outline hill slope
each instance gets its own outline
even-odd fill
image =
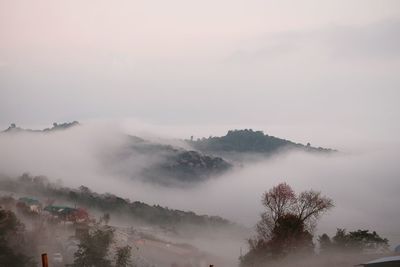
[[[220,157],[210,156],[197,151],[185,149],[168,145],[153,143],[137,137],[130,137],[129,147],[123,149],[118,157],[118,161],[132,161],[132,167],[136,158],[131,156],[140,154],[140,157],[148,159],[145,167],[140,171],[139,175],[144,176],[146,181],[154,182],[166,185],[170,185],[176,183],[183,185],[187,183],[199,182],[221,174],[230,169],[232,165]]]
[[[305,145],[265,134],[261,131],[254,131],[251,129],[246,129],[242,130],[230,130],[225,136],[217,137],[212,137],[194,140],[186,140],[192,147],[200,151],[209,153],[222,152],[252,153],[270,154],[283,149],[299,149],[311,152],[334,152],[335,150],[319,147],[314,147],[309,144]]]
[[[200,227],[228,227],[226,226],[238,227],[233,223],[218,216],[199,215],[193,212],[172,209],[158,205],[151,205],[138,201],[133,201],[108,193],[101,194],[91,191],[87,186],[81,186],[77,189],[65,187],[52,183],[44,176],[32,176],[28,174],[24,174],[17,178],[12,178],[0,176],[0,186],[2,193],[6,192],[6,196],[12,194],[26,195],[32,197],[40,197],[44,199],[50,199],[54,200],[58,203],[69,203],[92,210],[111,213],[113,214],[124,215],[137,222],[164,227],[175,228],[190,225]]]
[[[101,155],[96,159],[101,161],[101,165],[106,166],[108,170],[127,175],[134,179],[143,179],[144,181],[166,185],[182,186],[191,183],[204,181],[214,176],[219,175],[230,169],[232,165],[220,157],[213,156],[204,154],[198,151],[188,150],[184,148],[161,144],[154,142],[148,141],[139,137],[122,134],[118,138],[125,140],[122,146],[116,145],[112,145],[111,152],[106,155]],[[36,136],[42,134],[50,134],[63,130],[67,131],[80,125],[77,121],[69,123],[53,123],[53,127],[44,129],[33,130],[21,128],[13,124],[1,133],[8,135],[20,133],[35,134]]]

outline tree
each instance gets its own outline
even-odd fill
[[[349,232],[348,234],[348,238],[350,247],[359,251],[370,250],[389,250],[388,239],[380,237],[375,231],[371,232],[368,231],[370,230],[356,230],[358,231]]]
[[[332,242],[329,236],[325,233],[324,234],[318,237],[318,241],[320,246],[320,252],[323,253],[328,252],[332,247]]]
[[[32,258],[26,255],[24,246],[25,244],[23,237],[24,226],[17,218],[13,212],[8,210],[4,210],[0,208],[0,266],[5,266],[26,267],[36,265],[32,260]]]
[[[346,233],[346,229],[342,229],[338,228],[335,235],[332,239],[333,243],[333,247],[338,248],[343,248],[347,247],[348,240],[347,240],[348,238]]]
[[[108,213],[104,213],[103,216],[100,217],[100,223],[104,222],[105,225],[109,225],[108,224],[110,220],[110,214]]]
[[[132,266],[131,255],[132,257],[132,250],[131,252],[132,246],[131,248],[128,244],[127,246],[117,248],[115,259],[116,265],[118,267],[127,267]]]
[[[104,226],[96,225],[93,229],[86,234],[81,237],[80,243],[77,250],[74,255],[75,258],[72,266],[81,267],[111,267],[111,261],[108,257],[109,249],[113,239],[113,229],[108,226]]]
[[[256,228],[257,236],[249,240],[250,252],[240,259],[243,266],[256,261],[283,257],[287,255],[299,252],[313,252],[312,233],[320,216],[333,207],[333,201],[329,198],[321,195],[321,193],[312,190],[301,192],[298,196],[289,185],[285,183],[281,183],[264,193],[262,199],[262,203],[266,210],[261,216],[261,220],[257,223]]]
[[[313,236],[306,228],[303,222],[296,216],[292,214],[285,214],[277,220],[276,226],[274,228],[272,233],[272,237],[269,242],[271,251],[273,255],[278,257],[287,255],[294,252],[312,252],[314,245],[312,241]]]
[[[346,229],[342,229],[338,228],[335,235],[331,240],[327,234],[323,234],[319,239],[321,250],[321,252],[331,251],[336,252],[353,252],[360,253],[368,250],[373,251],[387,251],[389,247],[387,239],[379,236],[375,231],[371,232],[368,230],[358,230],[346,233]],[[327,242],[328,239],[330,243]]]
[[[281,218],[290,214],[294,216],[298,219],[299,223],[303,224],[306,230],[312,231],[318,218],[326,211],[333,207],[333,202],[331,199],[321,195],[322,193],[311,190],[302,192],[297,196],[291,187],[285,183],[281,183],[264,193],[262,200],[262,203],[266,210],[262,215],[260,220],[256,227],[259,238],[266,240],[270,239],[274,229]]]

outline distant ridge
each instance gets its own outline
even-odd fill
[[[215,178],[233,169],[234,165],[256,161],[262,156],[269,156],[287,150],[299,150],[312,153],[331,153],[337,151],[332,149],[312,146],[309,143],[305,145],[265,134],[261,131],[255,131],[250,129],[242,130],[229,130],[225,136],[204,138],[195,140],[184,140],[191,148],[168,145],[146,140],[136,136],[127,135],[126,143],[120,147],[116,147],[112,153],[102,159],[102,165],[119,174],[127,175],[133,179],[142,179],[147,182],[156,183],[164,186],[183,187]],[[39,133],[49,133],[61,130],[66,130],[81,124],[77,121],[62,123],[53,123],[53,127],[40,130],[23,129],[12,124],[2,133],[16,133],[20,132]],[[146,164],[140,164],[141,160],[145,160]]]
[[[128,141],[124,147],[119,147],[111,156],[106,158],[102,163],[104,166],[108,166],[113,170],[113,165],[117,165],[123,161],[128,166],[133,166],[129,168],[124,173],[135,179],[139,174],[139,177],[144,177],[146,182],[157,183],[166,186],[186,186],[192,183],[204,181],[222,174],[234,167],[222,158],[192,150],[187,150],[183,148],[151,142],[136,136],[128,136]],[[34,133],[49,133],[62,130],[66,130],[81,124],[77,121],[62,123],[53,123],[53,127],[40,130],[25,129],[12,124],[2,133],[17,133],[21,132]],[[140,172],[136,173],[132,170],[136,170],[135,163],[137,160],[137,154],[146,159],[148,166],[140,168]]]
[[[53,123],[53,127],[40,130],[26,129],[19,127],[14,123],[13,123],[5,130],[3,132],[47,132],[55,131],[59,130],[63,130],[76,126],[80,125],[81,124],[77,121],[73,121],[73,122],[60,123],[60,124],[55,122]]]
[[[311,152],[335,152],[336,150],[328,148],[314,147],[309,143],[305,145],[265,134],[263,131],[254,131],[251,129],[245,129],[241,130],[230,130],[225,136],[204,138],[195,140],[184,140],[194,148],[200,151],[209,153],[216,152],[227,152],[250,153],[260,153],[267,154],[279,151],[285,149],[299,149]]]

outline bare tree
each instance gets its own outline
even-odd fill
[[[302,222],[306,224],[311,231],[314,228],[317,221],[321,215],[330,209],[334,206],[333,200],[325,196],[322,196],[320,192],[309,190],[311,191],[305,191],[301,193],[297,198],[296,205],[297,215]]]
[[[271,232],[275,227],[279,219],[289,214],[295,216],[308,227],[311,232],[318,218],[324,213],[334,206],[332,199],[321,195],[321,193],[316,191],[311,190],[302,192],[297,196],[291,187],[285,183],[281,183],[271,189],[263,194],[262,202],[266,210],[262,215],[260,221],[257,225],[257,230],[261,237],[269,237]]]
[[[271,256],[280,257],[289,253],[299,251],[312,251],[313,246],[312,237],[312,233],[317,221],[321,215],[333,207],[333,201],[319,192],[312,190],[301,192],[298,196],[289,185],[285,183],[281,183],[264,193],[262,199],[262,205],[266,208],[265,212],[261,214],[261,219],[256,226],[257,236],[249,240],[250,248],[249,253],[242,258],[242,265],[245,265],[255,257],[260,257],[265,259]]]
[[[273,221],[275,222],[284,214],[291,210],[296,202],[296,195],[292,189],[289,185],[285,183],[281,183],[271,189],[267,192],[264,193],[262,201],[263,205],[267,208],[269,214]]]

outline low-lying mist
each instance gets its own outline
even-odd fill
[[[343,151],[329,155],[292,151],[283,152],[267,158],[260,158],[251,162],[247,161],[221,176],[212,178],[204,182],[195,184],[191,187],[170,187],[144,182],[142,178],[133,179],[132,174],[140,176],[138,169],[147,167],[157,159],[144,157],[139,154],[133,154],[129,163],[104,164],[104,158],[111,159],[114,152],[127,145],[127,136],[117,124],[89,124],[62,131],[47,133],[26,133],[0,134],[0,173],[10,176],[17,176],[26,171],[34,175],[46,175],[52,181],[60,180],[64,185],[74,187],[84,185],[99,193],[108,192],[124,197],[145,202],[149,204],[157,204],[175,209],[191,210],[201,214],[218,215],[249,227],[256,223],[262,210],[260,199],[263,192],[280,182],[288,182],[296,192],[309,189],[317,190],[330,197],[335,201],[335,208],[322,218],[317,228],[318,233],[326,232],[331,235],[338,228],[346,228],[350,230],[366,228],[377,231],[380,235],[389,239],[392,245],[400,243],[398,228],[400,221],[400,212],[398,208],[400,197],[398,190],[400,186],[400,166],[398,162],[400,155],[398,144],[371,147],[369,144],[355,144],[364,148],[356,153]],[[115,168],[127,168],[131,170],[129,177],[124,171],[119,171]],[[174,140],[173,145],[180,145],[178,141]]]

